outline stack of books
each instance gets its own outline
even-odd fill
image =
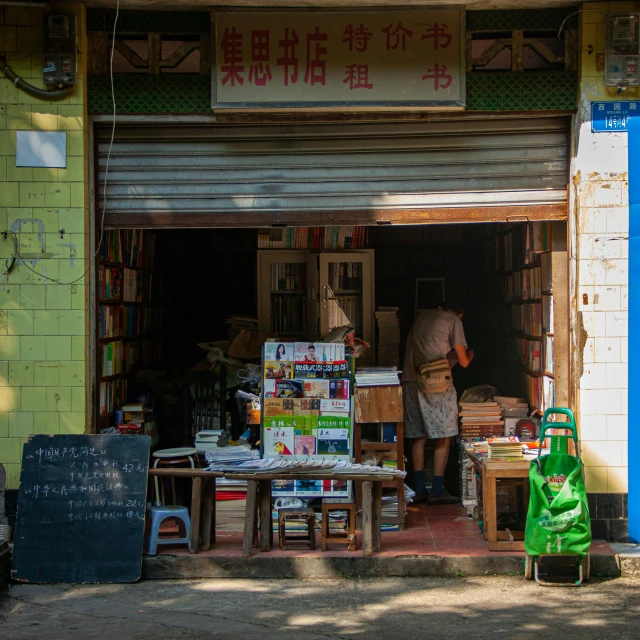
[[[519,420],[528,417],[529,411],[529,406],[525,398],[496,396],[493,399],[499,403],[504,421],[504,429],[503,436],[509,436],[516,435],[515,429]]]
[[[472,403],[460,403],[461,435],[462,439],[472,439],[485,438],[495,436],[503,436],[504,422],[502,418],[502,411],[498,402],[492,401]]]
[[[375,313],[378,332],[378,344],[377,363],[381,366],[397,367],[399,362],[400,328],[397,314],[400,307],[379,307],[377,312]]]
[[[488,459],[498,459],[512,461],[523,460],[523,451],[519,438],[515,437],[499,437],[488,439]]]
[[[224,321],[228,326],[228,339],[232,342],[242,329],[252,332],[258,332],[258,319],[254,317],[238,316],[230,316]]]
[[[399,386],[400,382],[398,376],[399,372],[396,367],[370,367],[368,368],[358,369],[355,374],[355,379],[356,385],[360,387],[383,386]]]
[[[195,434],[195,448],[199,454],[203,454],[207,451],[219,448],[218,447],[218,441],[224,432],[222,429],[211,429],[207,430],[201,430]]]

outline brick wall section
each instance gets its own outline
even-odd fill
[[[88,350],[86,277],[71,285],[54,284],[49,278],[70,282],[82,276],[86,269],[88,201],[85,65],[85,9],[81,4],[51,4],[51,10],[72,11],[77,15],[78,51],[78,85],[72,94],[62,101],[43,102],[20,91],[0,73],[0,231],[10,229],[18,235],[21,255],[39,276],[19,263],[9,275],[0,275],[0,462],[6,467],[8,488],[18,486],[22,444],[30,434],[83,433],[87,422],[85,362]],[[31,84],[42,87],[42,9],[0,6],[0,52],[6,52],[8,64]],[[16,130],[67,131],[67,169],[15,168]],[[0,266],[13,255],[13,242],[0,238]],[[57,232],[61,229],[66,230],[63,239]]]
[[[578,120],[578,145],[574,180],[576,201],[577,253],[577,296],[576,305],[578,314],[576,368],[578,373],[577,404],[583,458],[585,463],[587,492],[595,494],[626,494],[628,490],[628,448],[627,444],[628,382],[628,249],[629,214],[627,170],[627,134],[592,134],[590,128],[590,102],[601,100],[616,100],[615,93],[604,88],[604,73],[596,63],[598,54],[604,53],[605,33],[605,13],[637,11],[639,2],[589,2],[581,6],[589,11],[582,14],[580,109]],[[625,95],[617,99],[635,99],[635,95]]]

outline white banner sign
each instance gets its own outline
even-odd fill
[[[463,41],[464,11],[461,6],[443,9],[357,12],[323,12],[215,13],[215,62],[212,81],[212,106],[216,109],[263,109],[337,107],[462,107],[465,102]]]

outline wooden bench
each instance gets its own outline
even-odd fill
[[[163,476],[187,478],[192,478],[191,515],[191,537],[189,547],[191,553],[210,550],[211,542],[215,542],[215,516],[216,494],[216,478],[222,477],[224,473],[194,468],[149,468],[149,476]]]

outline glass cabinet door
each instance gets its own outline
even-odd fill
[[[372,324],[372,286],[373,280],[372,271],[373,267],[371,253],[362,251],[362,253],[320,254],[319,259],[320,294],[320,333],[323,337],[335,327],[350,325],[354,327],[356,336],[373,345]]]
[[[261,331],[277,334],[279,337],[306,340],[315,337],[309,315],[311,302],[315,295],[315,270],[310,267],[307,252],[259,252],[259,318]]]

